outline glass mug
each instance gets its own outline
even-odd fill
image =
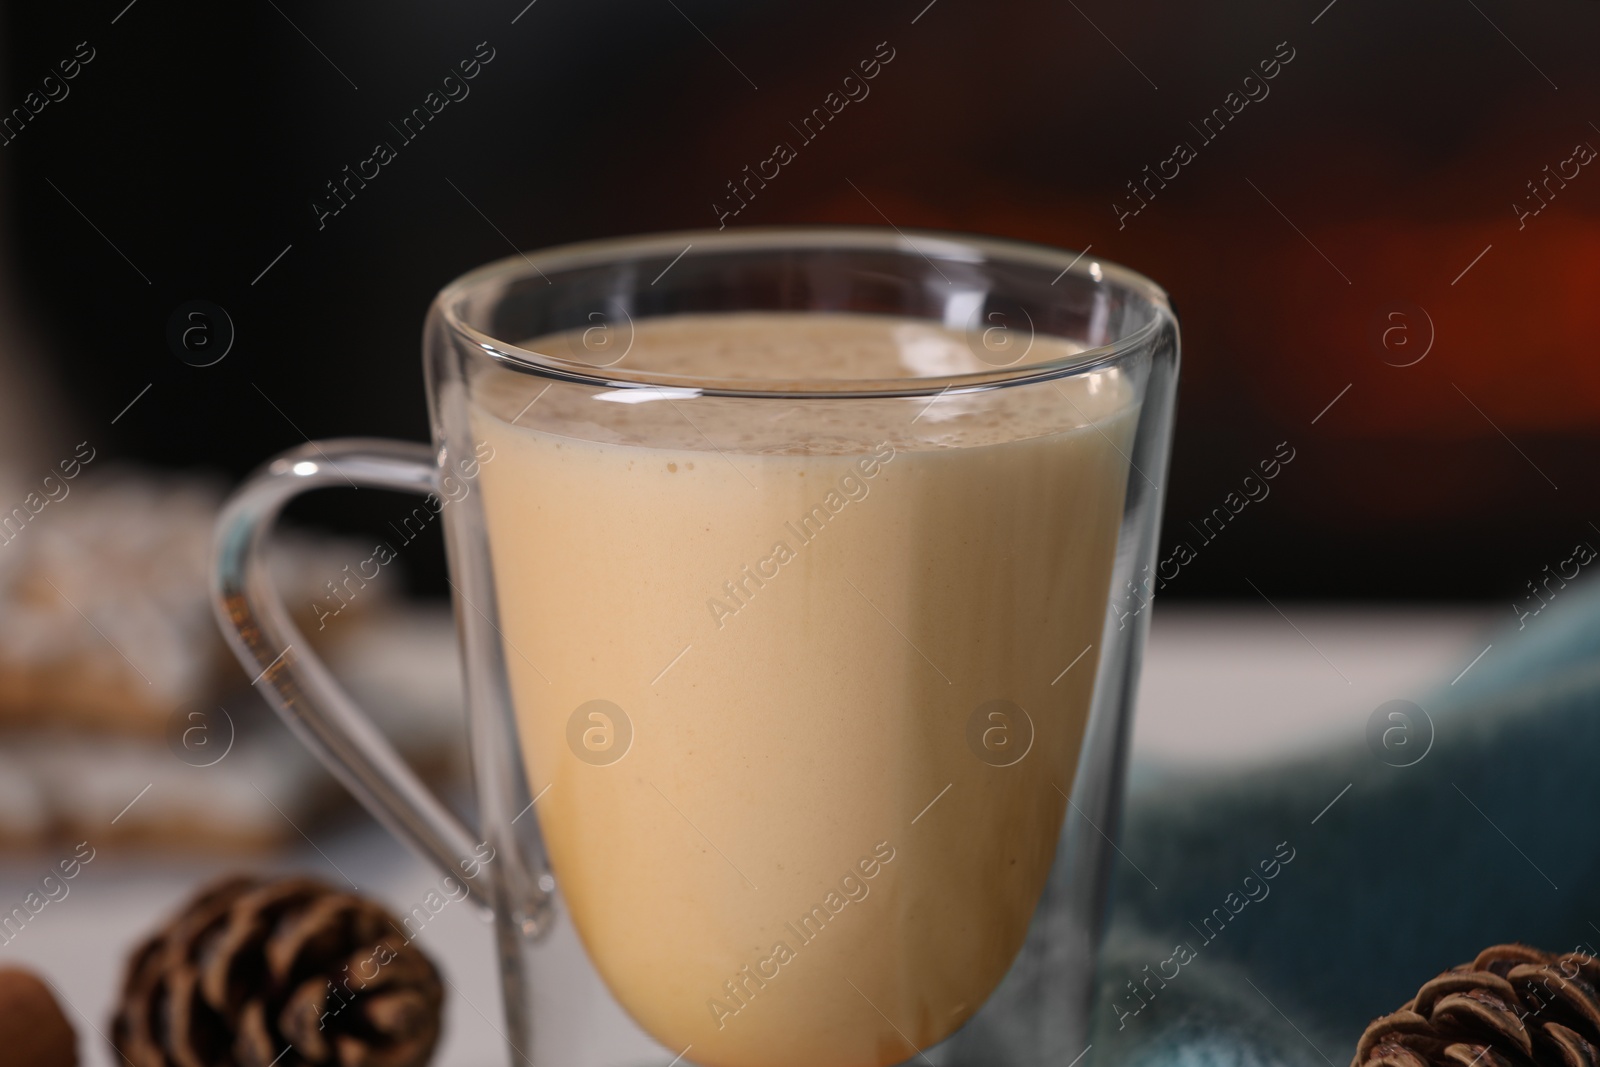
[[[880,1067],[914,1060],[937,1065],[1062,1065],[1083,1052],[1133,700],[1148,615],[1138,575],[1153,563],[1174,408],[1179,332],[1164,292],[1137,273],[1079,254],[989,238],[859,228],[782,228],[673,234],[579,244],[506,259],[452,282],[433,302],[424,342],[433,445],[353,439],[314,443],[277,457],[236,492],[218,521],[215,580],[219,620],[240,660],[290,726],[390,830],[461,882],[492,916],[503,972],[509,1060],[539,1067]],[[424,787],[310,651],[269,582],[262,549],[277,512],[299,492],[351,484],[426,494],[443,517],[469,709],[479,828],[469,830]]]

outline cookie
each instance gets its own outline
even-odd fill
[[[63,490],[26,524],[0,531],[0,729],[78,730],[152,736],[160,734],[174,708],[214,696],[237,681],[238,671],[216,627],[209,588],[213,528],[223,498],[219,486],[199,479],[126,470],[95,470],[58,487]],[[314,621],[315,607],[337,590],[349,589],[348,566],[365,558],[361,545],[350,541],[289,535],[275,539],[270,562],[285,599],[303,623]],[[385,574],[345,595],[357,617],[384,603],[391,579]]]

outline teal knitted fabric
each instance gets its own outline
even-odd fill
[[[1251,1067],[1260,1063],[1344,1067],[1366,1022],[1403,1004],[1424,980],[1495,942],[1521,941],[1552,949],[1600,943],[1600,830],[1588,826],[1600,811],[1600,590],[1572,587],[1539,615],[1510,626],[1466,677],[1418,701],[1432,719],[1433,739],[1425,757],[1407,767],[1361,737],[1269,769],[1163,777],[1135,764],[1121,847],[1151,882],[1119,860],[1093,1027],[1092,1062],[1127,1067]]]

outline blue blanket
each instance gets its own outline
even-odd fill
[[[1371,733],[1291,763],[1251,772],[1162,778],[1135,766],[1121,847],[1151,881],[1119,860],[1093,1026],[1092,1062],[1120,1067],[1216,1067],[1263,1064],[1344,1067],[1366,1022],[1403,1004],[1423,981],[1495,942],[1522,941],[1552,950],[1600,944],[1600,832],[1585,828],[1600,809],[1600,589],[1572,587],[1537,615],[1514,621],[1463,679],[1419,700],[1428,720],[1383,717]]]

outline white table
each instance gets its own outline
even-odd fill
[[[1413,699],[1463,669],[1491,640],[1500,616],[1488,609],[1315,609],[1280,604],[1286,615],[1267,607],[1204,609],[1163,606],[1155,616],[1134,737],[1134,761],[1161,766],[1222,766],[1266,761],[1336,736],[1360,736],[1371,710],[1390,698]],[[114,1059],[102,1037],[128,949],[202,879],[239,864],[120,856],[105,851],[72,883],[69,896],[48,906],[11,943],[0,945],[0,965],[19,963],[48,974],[70,1005],[80,1032],[83,1067],[111,1067]],[[465,904],[448,906],[423,930],[418,943],[441,964],[454,988],[447,997],[446,1035],[438,1067],[498,1067],[503,1063],[499,993],[488,927]],[[338,875],[331,862],[361,887],[401,911],[420,901],[436,882],[431,871],[364,817],[342,830],[319,831],[318,846],[276,860],[274,866]],[[0,865],[0,907],[9,910],[60,856],[7,857]]]

